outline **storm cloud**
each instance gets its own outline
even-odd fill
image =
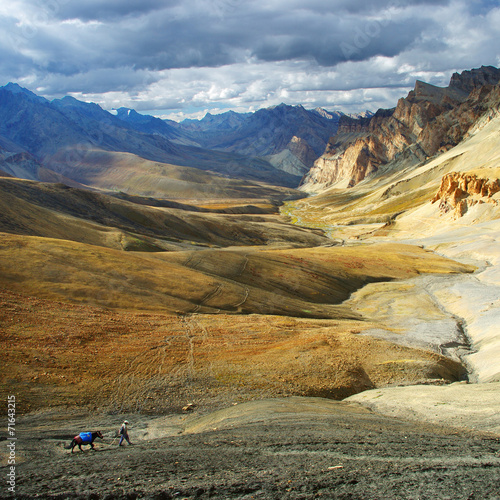
[[[245,111],[283,102],[351,111],[391,106],[419,79],[445,86],[452,72],[488,64],[499,65],[500,9],[495,1],[376,0],[372,1],[314,0],[306,3],[298,0],[169,0],[89,0],[78,2],[67,0],[16,0],[0,7],[1,51],[0,66],[1,84],[15,81],[48,98],[69,94],[84,100],[93,100],[106,108],[128,106],[160,116],[183,116],[227,109]]]

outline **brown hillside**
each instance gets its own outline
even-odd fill
[[[19,292],[55,300],[65,300],[126,310],[146,310],[180,313],[211,312],[276,314],[289,316],[329,318],[356,318],[357,316],[340,304],[355,291],[370,282],[408,278],[423,273],[471,272],[472,268],[441,257],[413,246],[384,244],[363,247],[325,248],[279,251],[254,251],[250,249],[234,251],[213,250],[189,252],[151,253],[126,252],[66,241],[44,238],[20,236],[0,233],[0,286]]]
[[[302,246],[321,245],[328,241],[320,231],[307,230],[284,223],[277,215],[267,213],[277,209],[263,199],[260,208],[243,204],[249,200],[242,200],[218,205],[201,212],[199,208],[182,205],[160,200],[153,200],[123,195],[124,199],[93,191],[71,188],[62,184],[54,184],[6,178],[0,178],[0,231],[19,234],[64,239],[122,250],[155,251],[212,246],[284,244],[288,246]],[[145,203],[154,203],[160,206],[149,206]]]
[[[375,325],[341,304],[352,292],[369,282],[407,278],[429,272],[447,273],[468,272],[472,269],[413,246],[402,245],[369,245],[361,247],[326,247],[286,250],[266,250],[250,247],[237,249],[158,253],[128,252],[64,240],[0,233],[0,340],[5,359],[0,372],[2,390],[17,393],[22,412],[52,406],[97,407],[108,411],[135,410],[157,412],[172,411],[191,401],[206,408],[259,397],[283,395],[316,395],[339,398],[385,384],[461,379],[463,367],[454,361],[426,351],[396,345],[357,334]]]
[[[267,185],[255,181],[230,178],[211,172],[190,167],[174,165],[147,160],[130,153],[95,150],[89,150],[83,155],[74,152],[62,151],[56,154],[51,160],[50,166],[58,173],[80,183],[105,190],[118,191],[149,197],[176,199],[220,199],[229,198],[260,199],[264,198],[279,199],[301,196],[293,189]],[[67,157],[76,154],[79,160],[68,163]]]
[[[461,365],[433,353],[393,345],[384,341],[357,335],[370,324],[346,320],[311,320],[259,315],[244,316],[210,315],[174,316],[163,314],[116,312],[100,308],[40,299],[0,289],[0,344],[4,356],[0,371],[2,397],[15,392],[19,413],[58,407],[73,409],[86,408],[95,411],[136,411],[157,413],[177,411],[188,402],[203,408],[211,408],[256,398],[287,395],[308,395],[341,398],[368,388],[383,386],[389,383],[446,380],[456,380],[462,375]]]

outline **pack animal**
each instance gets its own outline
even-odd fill
[[[79,447],[80,451],[83,451],[81,447],[83,445],[90,445],[94,451],[94,440],[98,437],[103,439],[103,434],[99,431],[94,431],[92,432],[83,432],[78,435],[74,437],[70,445],[65,448],[67,449],[71,448],[71,453],[73,453],[75,446]]]

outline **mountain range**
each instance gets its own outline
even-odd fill
[[[236,178],[296,188],[303,176],[322,153],[331,135],[335,134],[341,114],[317,110],[307,111],[301,106],[282,105],[248,114],[226,113],[213,116],[208,114],[200,121],[186,120],[180,123],[140,114],[133,110],[122,107],[111,114],[96,104],[83,102],[69,96],[49,101],[11,82],[0,89],[0,155],[4,172],[21,177],[42,180],[68,180],[87,185],[93,180],[82,174],[81,165],[96,167],[93,157],[99,153],[128,153],[153,162],[206,171],[218,177]],[[195,176],[196,171],[186,170]]]
[[[261,158],[280,171],[299,177],[304,175],[323,152],[328,141],[337,130],[339,120],[343,113],[337,112],[330,113],[323,109],[306,110],[303,106],[291,106],[283,104],[259,110],[254,113],[238,113],[231,111],[215,115],[208,113],[200,120],[187,119],[181,122],[165,121],[149,116],[140,115],[133,110],[126,108],[116,110],[117,117],[141,132],[163,135],[172,140],[211,150],[247,156],[253,158]]]
[[[351,115],[321,109],[307,110],[301,106],[280,105],[250,113],[228,112],[216,115],[206,114],[202,120],[185,120],[179,123],[141,114],[132,109],[120,108],[111,113],[92,103],[81,102],[69,96],[49,101],[15,84],[9,84],[0,89],[0,167],[6,173],[23,178],[54,181],[134,192],[130,182],[117,178],[116,169],[121,164],[123,173],[133,157],[164,165],[161,176],[169,180],[172,171],[182,172],[185,178],[205,178],[208,174],[219,185],[223,177],[229,185],[236,179],[295,188],[308,192],[321,192],[331,186],[339,188],[351,187],[380,171],[384,172],[418,164],[457,145],[477,119],[497,101],[500,70],[491,66],[452,75],[448,88],[440,88],[417,80],[414,89],[393,108]],[[174,196],[173,191],[156,190],[138,174],[138,168],[132,184],[150,186],[135,193],[143,195]]]

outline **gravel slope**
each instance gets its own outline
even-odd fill
[[[117,416],[94,416],[91,421],[80,418],[59,422],[58,431],[54,431],[55,415],[31,415],[20,422],[18,448],[23,451],[26,461],[18,466],[17,498],[128,498],[171,499],[175,498],[262,499],[302,499],[325,498],[360,499],[420,499],[453,498],[497,499],[499,494],[500,469],[499,442],[494,436],[380,416],[358,405],[315,398],[290,398],[245,403],[211,415],[154,419],[137,415],[129,415],[132,446],[119,449],[112,437],[122,419]],[[96,444],[97,451],[71,453],[63,448],[73,434],[98,420],[105,435],[104,441]],[[158,436],[159,425],[163,420],[165,436],[152,439],[144,433],[150,423]],[[194,433],[183,432],[182,428],[198,431]]]

